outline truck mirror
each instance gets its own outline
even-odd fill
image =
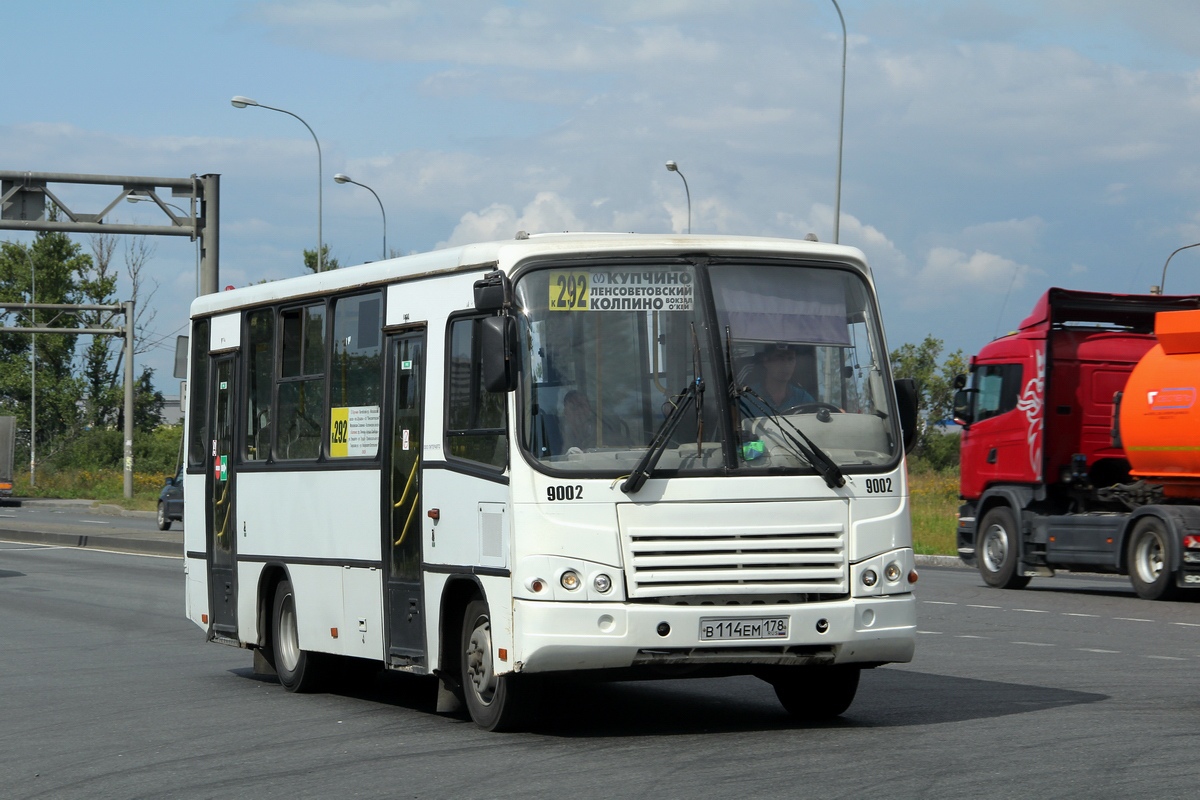
[[[918,418],[917,413],[918,393],[915,380],[908,378],[898,379],[894,382],[898,406],[899,416],[905,452],[910,452],[916,443]]]
[[[514,390],[517,384],[517,324],[515,319],[507,315],[483,318],[481,328],[481,353],[484,388],[490,392],[508,392]]]
[[[974,421],[973,406],[972,402],[974,391],[961,388],[955,392],[953,399],[953,413],[955,420],[965,427]]]

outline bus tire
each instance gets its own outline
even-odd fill
[[[979,571],[985,583],[991,587],[1005,589],[1020,589],[1029,584],[1029,577],[1018,574],[1019,553],[1018,549],[1019,535],[1014,514],[1009,507],[1001,505],[992,508],[982,518],[977,535],[976,558]]]
[[[485,601],[473,600],[467,605],[463,619],[460,654],[462,685],[465,703],[473,721],[487,731],[510,731],[519,728],[525,721],[520,679],[511,673],[503,676],[495,675],[489,609]]]
[[[284,579],[277,586],[274,598],[272,620],[272,660],[281,685],[290,692],[306,693],[318,690],[325,676],[325,659],[323,655],[300,649],[298,638],[298,626],[294,594],[290,581]]]
[[[804,722],[822,722],[831,720],[841,715],[849,708],[855,698],[861,675],[861,668],[854,666],[840,666],[798,667],[785,668],[773,673],[769,679],[780,702],[791,717]]]
[[[1139,597],[1150,600],[1170,600],[1179,593],[1174,581],[1175,575],[1170,563],[1171,555],[1167,527],[1161,519],[1153,516],[1141,517],[1134,527],[1127,544],[1127,562],[1130,581]]]

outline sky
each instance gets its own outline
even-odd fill
[[[386,249],[404,254],[529,232],[582,231],[685,232],[690,217],[684,182],[664,164],[673,159],[688,184],[692,233],[833,238],[840,126],[843,130],[839,242],[863,249],[874,271],[890,349],[933,336],[967,355],[1016,326],[1048,287],[1143,293],[1160,282],[1168,255],[1200,237],[1200,3],[1185,0],[840,0],[846,38],[832,0],[314,0],[291,2],[136,0],[107,3],[44,0],[0,3],[4,72],[0,87],[0,170],[170,177],[220,174],[220,285],[239,286],[303,273],[302,251],[317,245],[318,185],[322,239],[343,266],[379,259]],[[144,356],[164,394],[178,393],[171,370],[174,335],[186,332],[187,308],[196,291],[196,248],[187,238],[155,237],[147,271],[154,315]],[[1200,247],[1173,257],[1166,280],[1167,293],[1200,293]],[[75,210],[98,212],[116,191],[53,186]],[[123,204],[109,222],[161,224],[161,215],[141,204]],[[295,118],[262,108],[233,108],[235,94],[300,116],[320,142]],[[33,234],[0,230],[0,239],[28,242]],[[846,49],[844,118],[840,113],[843,43]],[[333,182],[341,172],[378,193],[353,185]]]

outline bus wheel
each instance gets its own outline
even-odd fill
[[[791,716],[798,720],[810,722],[828,721],[842,715],[849,707],[855,698],[862,668],[851,666],[825,666],[783,668],[769,677],[780,702]]]
[[[1137,594],[1144,599],[1155,600],[1172,599],[1177,593],[1177,588],[1174,584],[1174,573],[1170,565],[1170,552],[1166,526],[1158,517],[1146,516],[1137,522],[1129,539],[1127,554],[1128,571],[1131,583]]]
[[[977,540],[976,557],[980,573],[986,584],[995,588],[1010,589],[1022,589],[1029,583],[1029,578],[1018,574],[1018,532],[1012,510],[1005,506],[995,506],[984,515],[980,524]]]
[[[495,674],[489,611],[485,601],[475,600],[468,604],[464,615],[461,643],[462,686],[466,704],[473,722],[486,730],[493,731],[515,730],[524,720],[522,714],[519,679],[514,675],[499,676]]]
[[[297,618],[294,595],[290,581],[284,580],[277,585],[273,606],[272,644],[271,651],[274,666],[280,682],[289,692],[312,692],[319,688],[323,675],[324,660],[322,655],[302,650],[299,646]]]

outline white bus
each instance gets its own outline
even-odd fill
[[[834,717],[849,708],[863,668],[912,659],[915,635],[914,569],[904,455],[915,426],[915,390],[910,381],[892,381],[873,282],[861,251],[806,241],[733,237],[521,233],[513,240],[459,247],[202,296],[192,304],[185,516],[186,612],[211,640],[256,651],[290,691],[312,691],[345,656],[440,679],[439,709],[461,703],[486,730],[521,725],[539,676],[583,671],[616,677],[753,674],[771,683],[787,712],[802,718]]]

